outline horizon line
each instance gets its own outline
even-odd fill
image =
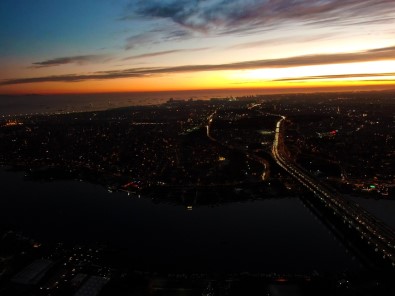
[[[41,96],[84,95],[97,95],[136,94],[150,94],[196,92],[219,92],[223,91],[246,92],[251,92],[255,91],[260,92],[265,92],[268,94],[280,94],[284,93],[288,94],[293,91],[297,91],[300,93],[311,93],[334,92],[340,92],[347,91],[351,92],[366,91],[395,91],[395,85],[383,84],[377,84],[371,85],[367,84],[358,86],[352,85],[340,85],[305,86],[273,87],[264,88],[266,87],[227,88],[214,88],[192,89],[157,90],[137,91],[102,91],[96,92],[92,91],[88,92],[58,92],[50,93],[41,92],[33,93],[35,92],[17,93],[14,92],[10,93],[0,93],[0,96]]]

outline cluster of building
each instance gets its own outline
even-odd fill
[[[217,134],[229,139],[221,139],[227,144],[242,136],[241,142],[247,137],[249,142],[254,143],[259,135],[255,130],[249,132],[249,127],[253,127],[253,122],[243,122],[243,111],[249,103],[232,100],[190,101],[179,101],[171,100],[165,104],[154,106],[139,106],[94,112],[30,116],[20,117],[14,120],[17,124],[6,122],[0,126],[0,163],[28,168],[30,174],[47,169],[49,178],[53,177],[53,169],[62,170],[65,175],[75,178],[103,183],[111,187],[129,189],[127,185],[137,185],[130,187],[139,188],[160,185],[207,185],[243,182],[249,163],[240,162],[237,155],[228,149],[210,140],[206,134],[207,118],[216,110],[232,107],[235,111],[226,112],[233,115],[234,130],[230,134],[225,127],[216,129]]]
[[[84,246],[66,246],[60,243],[49,244],[44,246],[30,238],[18,233],[11,231],[3,233],[1,239],[0,257],[1,261],[0,268],[0,280],[1,284],[0,294],[7,295],[98,295],[102,289],[112,277],[114,270],[106,265],[103,259],[103,246],[88,247]]]

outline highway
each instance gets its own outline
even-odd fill
[[[286,119],[285,115],[280,118],[276,124],[275,135],[272,148],[272,154],[277,164],[285,170],[306,188],[314,194],[324,206],[330,209],[334,215],[338,215],[349,228],[355,230],[363,241],[387,263],[395,269],[395,233],[391,228],[362,208],[356,203],[346,199],[334,190],[328,186],[315,179],[311,175],[288,158],[284,150],[283,133],[283,125]]]

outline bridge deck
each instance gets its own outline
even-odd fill
[[[332,210],[335,215],[339,215],[349,227],[355,230],[366,243],[372,247],[374,251],[381,255],[384,260],[395,268],[395,233],[391,228],[362,208],[353,201],[347,200],[334,190],[328,186],[315,179],[302,169],[291,161],[284,155],[283,130],[282,125],[286,118],[283,115],[276,125],[276,133],[272,148],[272,154],[277,164],[281,167],[297,180],[317,197],[324,205]]]

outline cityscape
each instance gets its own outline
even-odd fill
[[[127,107],[102,111],[34,115],[4,116],[1,122],[1,163],[14,172],[23,172],[26,182],[44,182],[42,186],[61,180],[73,180],[98,184],[110,197],[117,192],[122,193],[122,199],[148,199],[157,204],[170,204],[181,207],[187,212],[225,204],[287,198],[292,197],[298,199],[324,223],[361,264],[360,270],[336,269],[329,274],[323,265],[321,273],[317,270],[292,273],[286,270],[253,274],[228,274],[229,270],[214,270],[212,265],[204,272],[198,264],[186,267],[173,257],[175,268],[149,261],[149,269],[140,263],[119,264],[114,248],[120,248],[105,240],[76,245],[70,238],[63,241],[39,240],[16,229],[3,229],[3,242],[8,259],[3,262],[4,274],[13,274],[12,270],[34,259],[32,263],[8,279],[11,284],[21,286],[28,285],[36,293],[56,293],[63,295],[92,285],[99,291],[104,285],[110,294],[120,288],[112,285],[126,276],[141,282],[135,288],[140,289],[158,277],[167,277],[166,286],[159,288],[172,290],[167,285],[186,285],[191,289],[204,289],[206,284],[219,293],[229,293],[235,285],[248,286],[247,282],[261,283],[261,289],[279,280],[294,282],[313,294],[324,285],[329,285],[329,293],[348,291],[340,283],[354,279],[353,283],[347,284],[353,292],[366,288],[358,281],[370,274],[372,283],[388,284],[395,268],[393,218],[377,213],[370,213],[372,206],[358,204],[360,199],[394,201],[393,164],[394,139],[392,135],[394,109],[393,92],[361,92],[282,95],[266,95],[195,100],[190,99],[180,100],[171,99],[160,105]],[[126,282],[120,284],[124,289],[131,289],[133,285]],[[348,141],[355,146],[351,149],[345,149]]]
[[[395,291],[395,66],[394,27],[395,7],[391,1],[303,1],[239,0],[85,1],[27,1],[23,4],[5,0],[0,5],[0,35],[7,42],[0,49],[3,70],[0,79],[0,295],[24,296],[33,295],[197,295],[201,296],[264,295],[280,296],[299,295],[393,295]]]

